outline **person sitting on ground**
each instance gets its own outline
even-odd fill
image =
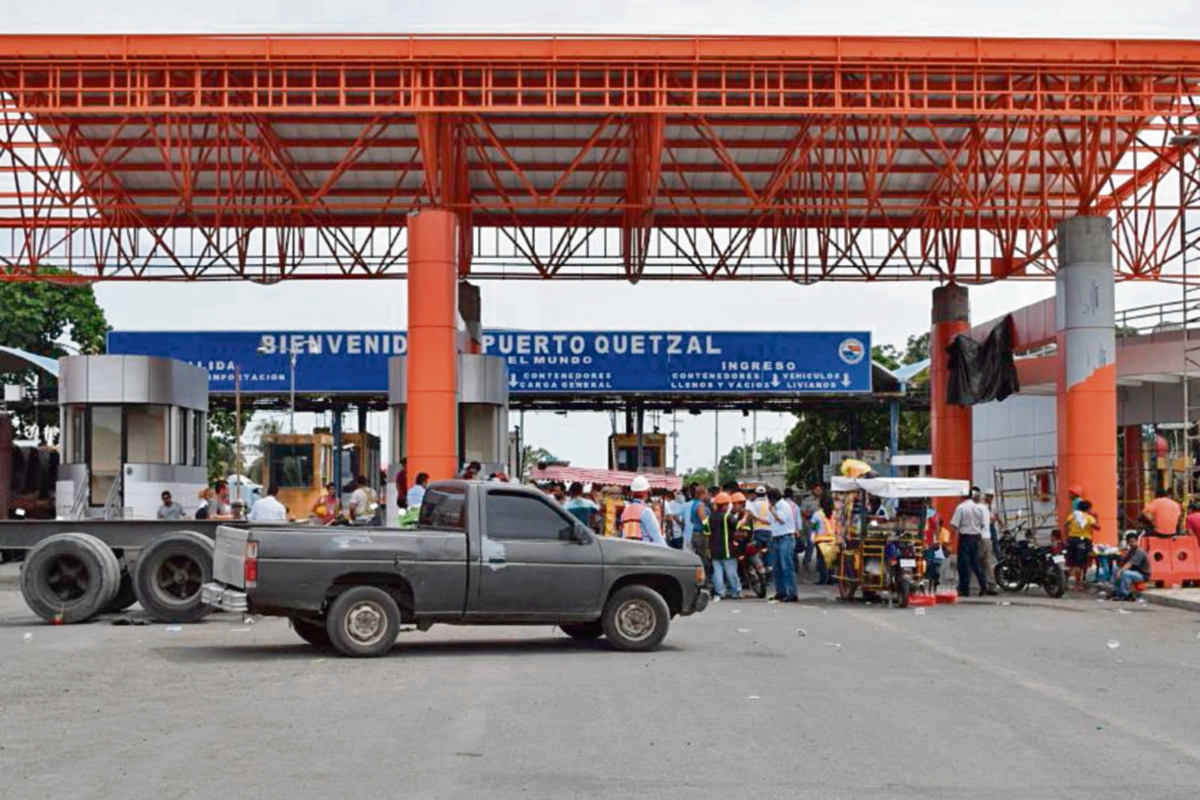
[[[272,522],[287,521],[287,509],[278,499],[279,485],[273,485],[268,488],[266,496],[261,498],[255,502],[248,516],[248,521],[259,522]]]
[[[1064,526],[1067,536],[1067,556],[1068,580],[1072,574],[1076,579],[1076,591],[1084,591],[1084,579],[1091,556],[1093,543],[1093,533],[1101,528],[1092,512],[1092,503],[1086,499],[1080,501],[1078,508],[1069,515]]]
[[[1151,577],[1151,565],[1147,552],[1139,547],[1139,535],[1132,531],[1126,534],[1126,541],[1127,549],[1118,562],[1118,566],[1114,579],[1113,600],[1133,600],[1132,589],[1134,584],[1149,581]]]
[[[157,509],[156,518],[160,520],[178,520],[183,518],[184,511],[182,506],[173,502],[172,496],[169,491],[163,491],[161,495],[162,505]]]

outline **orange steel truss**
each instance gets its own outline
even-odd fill
[[[1199,206],[1200,46],[1198,42],[790,37],[392,36],[0,36],[0,280],[36,279],[42,267],[64,268],[81,280],[186,280],[404,277],[407,267],[406,216],[433,206],[459,215],[459,271],[481,278],[849,280],[953,280],[963,283],[1053,276],[1054,224],[1076,214],[1112,214],[1120,279],[1180,280],[1184,209]]]

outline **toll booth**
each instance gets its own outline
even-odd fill
[[[188,510],[196,507],[198,493],[207,483],[207,371],[172,359],[146,356],[68,356],[59,360],[59,400],[62,430],[62,450],[55,495],[57,515],[63,518],[154,519],[165,489]]]
[[[288,510],[290,516],[297,519],[306,519],[309,511],[324,493],[324,487],[333,481],[334,463],[334,438],[329,432],[315,432],[310,434],[282,433],[264,435],[261,440],[264,493],[272,487],[279,487],[278,499]]]
[[[475,460],[481,463],[483,478],[495,471],[508,471],[508,372],[503,358],[473,354],[458,354],[458,460],[461,465]],[[388,521],[394,521],[397,507],[395,480],[402,458],[407,454],[406,437],[407,357],[400,356],[389,359],[389,422],[391,433],[390,467],[388,493]],[[415,474],[409,474],[409,480],[415,479]]]

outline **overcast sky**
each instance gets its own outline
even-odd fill
[[[159,2],[140,0],[49,0],[39,3],[7,1],[0,13],[6,33],[154,32],[546,32],[716,34],[856,34],[1160,38],[1200,39],[1200,23],[1195,0],[1122,0],[1031,0],[931,2],[859,0],[820,3],[791,0],[658,0],[651,2],[532,0],[505,3],[497,0],[218,0]],[[613,319],[612,307],[628,309],[629,320],[657,319],[662,329],[695,329],[700,318],[709,329],[784,330],[871,329],[876,342],[897,343],[928,328],[931,284],[858,285],[725,284],[719,289],[704,284],[598,284],[489,282],[482,285],[484,325],[490,327],[577,330],[645,327]],[[385,329],[406,325],[406,283],[398,281],[370,285],[370,302],[363,303],[363,283],[172,285],[143,284],[99,285],[96,292],[111,324],[118,329]],[[528,440],[580,465],[603,466],[608,425],[607,415],[527,415]],[[982,321],[1052,294],[1052,283],[1020,283],[971,289],[973,319]],[[713,463],[713,418],[680,416],[679,463],[684,468]],[[1179,298],[1178,288],[1153,285],[1119,285],[1118,308]],[[721,418],[721,451],[741,441],[741,428],[750,422],[727,412]],[[759,414],[759,435],[780,438],[790,426],[787,416]],[[369,426],[384,434],[382,416]]]

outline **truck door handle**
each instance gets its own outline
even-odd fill
[[[502,555],[493,555],[488,557],[488,563],[506,563],[506,558]]]

